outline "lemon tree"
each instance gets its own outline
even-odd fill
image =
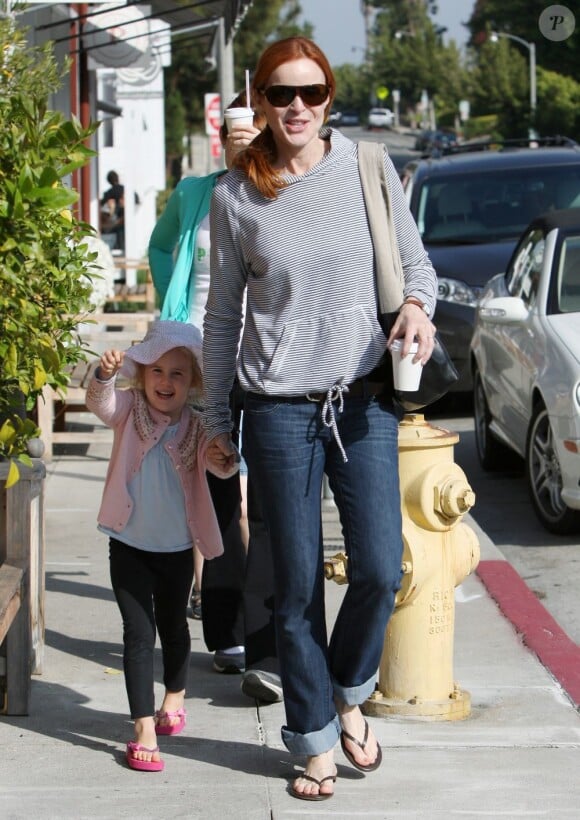
[[[29,463],[25,444],[39,432],[30,415],[45,384],[49,384],[58,389],[66,386],[66,368],[84,356],[76,330],[76,316],[87,309],[91,286],[86,270],[93,257],[82,240],[94,229],[74,219],[70,209],[78,195],[66,185],[72,171],[88,162],[94,153],[84,144],[96,126],[83,129],[80,123],[48,108],[49,96],[61,85],[63,74],[52,55],[51,44],[33,48],[27,43],[24,30],[17,28],[9,17],[0,20],[0,416],[0,459],[11,459],[9,483],[17,479],[17,461]]]

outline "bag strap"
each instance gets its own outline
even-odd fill
[[[358,145],[358,167],[374,250],[378,297],[381,312],[388,314],[398,311],[403,301],[404,289],[404,276],[392,214],[389,188],[385,172],[384,159],[387,150],[384,144],[362,141]]]

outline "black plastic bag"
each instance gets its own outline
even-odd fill
[[[442,398],[460,377],[438,333],[436,331],[432,356],[423,367],[419,389],[415,391],[401,391],[394,388],[392,376],[392,366],[391,355],[388,349],[383,360],[381,369],[384,374],[389,390],[393,395],[397,403],[407,412],[416,412]],[[397,314],[380,314],[378,318],[384,333],[387,338]]]

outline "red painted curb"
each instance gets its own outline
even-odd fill
[[[565,690],[576,706],[580,705],[580,647],[571,640],[556,621],[547,611],[509,562],[504,560],[484,560],[479,563],[476,572],[492,598],[496,601],[501,611],[523,637],[523,641],[537,656],[541,662],[552,674]]]

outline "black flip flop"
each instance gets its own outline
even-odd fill
[[[315,795],[302,793],[295,790],[293,786],[290,786],[290,794],[294,797],[298,799],[310,801],[319,801],[328,799],[333,796],[333,793],[319,793]],[[318,785],[319,789],[323,783],[329,780],[336,783],[336,775],[327,776],[319,780],[311,776],[302,773],[299,777],[305,779]]]
[[[343,729],[340,736],[341,745],[343,752],[351,764],[357,769],[363,772],[371,772],[375,770],[381,765],[382,759],[382,750],[377,740],[377,754],[373,763],[366,765],[359,764],[355,759],[351,752],[346,747],[345,738],[353,742],[364,751],[368,740],[369,728],[367,721],[365,719],[365,728],[364,737],[362,742],[357,739]]]

